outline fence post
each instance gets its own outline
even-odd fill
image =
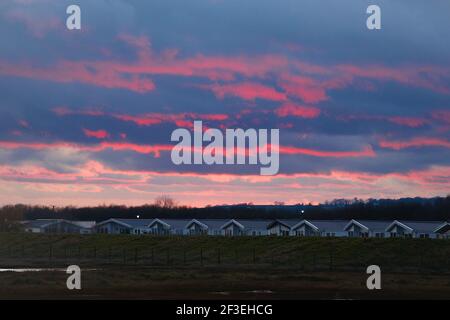
[[[314,252],[313,257],[313,270],[316,271],[316,252]]]
[[[329,256],[329,269],[330,271],[333,270],[333,246],[330,247]]]

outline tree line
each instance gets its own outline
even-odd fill
[[[317,220],[338,219],[348,220],[352,219],[383,220],[429,220],[450,221],[450,196],[425,199],[426,198],[413,198],[393,200],[369,200],[335,201],[320,205],[302,204],[286,206],[279,203],[273,205],[263,206],[248,204],[216,206],[210,206],[202,208],[195,208],[177,205],[175,201],[169,197],[160,197],[154,203],[140,206],[106,205],[91,207],[72,207],[35,206],[19,204],[0,207],[0,230],[15,228],[15,221],[39,219],[57,219],[103,221],[112,218],[144,219],[161,218],[168,218],[189,219],[193,218],[212,219],[216,218],[227,219],[289,219],[293,218]]]

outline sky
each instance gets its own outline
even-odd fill
[[[189,0],[71,0],[3,0],[0,4],[0,191],[0,204],[19,203],[64,206],[111,204],[138,205],[151,202],[164,193],[183,205],[198,206],[252,202],[256,204],[285,203],[318,203],[337,198],[385,198],[446,196],[450,191],[450,3],[446,0],[370,0]],[[277,175],[261,176],[256,165],[174,165],[171,160],[171,134],[177,127],[192,130],[193,120],[201,120],[206,128],[280,129],[280,169]],[[66,25],[66,7],[75,3],[81,7],[81,30],[67,30]],[[372,3],[381,7],[381,30],[368,30],[366,9]]]

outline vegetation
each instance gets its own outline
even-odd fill
[[[23,273],[0,272],[0,298],[81,298],[85,299],[108,298],[193,299],[257,299],[274,298],[278,299],[319,298],[333,299],[342,298],[450,298],[450,240],[408,239],[300,238],[296,237],[166,237],[119,235],[63,235],[0,233],[0,268],[27,267],[61,268],[60,271],[27,272]],[[70,291],[66,289],[67,275],[63,269],[72,264],[79,265],[82,269],[82,291]],[[382,273],[382,290],[367,290],[365,284],[367,279],[366,268],[371,264],[380,265]]]
[[[350,200],[340,199],[316,206],[308,204],[286,205],[279,203],[269,206],[261,206],[249,204],[229,205],[200,208],[193,208],[181,206],[177,206],[175,201],[167,196],[160,196],[153,204],[130,207],[118,205],[114,205],[91,207],[60,207],[16,205],[6,206],[0,209],[0,230],[12,229],[11,222],[26,219],[60,218],[74,220],[90,220],[101,221],[111,218],[162,218],[232,218],[251,219],[258,218],[262,219],[285,218],[328,219],[379,219],[392,220],[396,219],[411,220],[436,220],[443,221],[450,220],[450,196],[426,199],[422,198],[408,198],[395,200],[383,199],[378,200],[372,199],[364,201],[356,199]]]
[[[69,261],[76,263],[81,262],[90,265],[116,264],[121,265],[172,266],[197,266],[242,265],[303,268],[311,270],[360,270],[371,264],[381,265],[385,270],[415,272],[426,269],[431,272],[450,272],[450,240],[414,239],[307,238],[293,237],[219,237],[203,236],[195,237],[108,235],[101,234],[87,235],[62,235],[19,233],[0,233],[0,258],[3,264],[14,265],[45,265],[65,264]]]

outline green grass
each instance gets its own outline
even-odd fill
[[[414,272],[422,270],[441,273],[450,271],[450,240],[414,239],[393,239],[325,238],[273,237],[191,237],[112,235],[61,235],[10,233],[0,233],[0,257],[3,265],[11,264],[18,265],[65,264],[72,261],[81,261],[90,265],[111,264],[158,266],[208,266],[241,265],[284,267],[294,267],[316,270],[324,269],[357,270],[371,264],[376,264],[394,272]]]
[[[18,273],[0,272],[0,298],[89,298],[216,299],[244,299],[355,298],[450,298],[450,240],[410,239],[371,239],[272,237],[168,237],[117,235],[58,235],[11,233],[0,233],[0,267],[51,267],[64,268],[71,264],[77,264],[83,269],[83,290],[76,292],[67,290],[65,286],[67,275],[62,271]],[[365,285],[367,277],[365,270],[370,263],[381,266],[383,291],[368,291]]]

